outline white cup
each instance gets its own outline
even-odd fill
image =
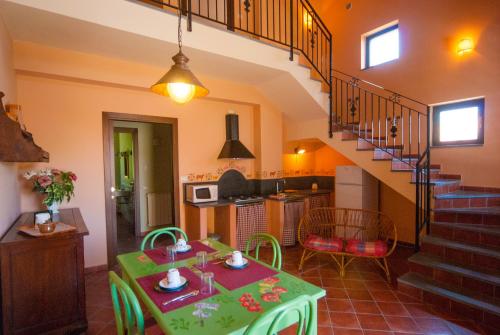
[[[185,249],[187,245],[186,241],[182,238],[179,238],[177,241],[176,246],[180,249]]]
[[[179,285],[181,281],[180,276],[178,269],[174,268],[173,269],[169,269],[167,273],[167,280],[169,285],[175,286]]]
[[[232,264],[236,266],[242,265],[243,264],[243,260],[242,253],[239,251],[237,250],[232,252]]]
[[[48,213],[37,213],[35,217],[35,223],[37,224],[41,224],[45,223],[50,220],[50,214]]]

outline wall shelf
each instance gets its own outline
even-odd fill
[[[2,101],[4,93],[0,91],[0,162],[49,162],[49,153],[43,150],[42,148],[35,144],[33,139],[32,134],[22,129],[20,124],[10,118],[7,114]]]

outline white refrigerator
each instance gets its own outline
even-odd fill
[[[379,191],[378,190],[379,184],[377,179],[359,167],[355,166],[336,166],[335,185],[335,207],[340,208],[347,208],[371,210],[378,211],[378,207],[379,203],[378,198]]]

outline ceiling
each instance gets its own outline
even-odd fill
[[[177,45],[172,43],[107,27],[42,10],[5,1],[0,1],[0,13],[13,40],[26,41],[59,48],[95,54],[161,67],[168,68],[172,63],[171,58],[177,51]],[[190,57],[190,67],[198,74],[254,85],[274,78],[284,72],[275,69],[186,47],[184,47],[185,53]],[[184,34],[189,34],[185,29],[185,22],[183,22]],[[168,32],[176,36],[176,31]]]

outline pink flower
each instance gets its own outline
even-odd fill
[[[77,177],[76,174],[75,174],[72,172],[69,173],[69,178],[73,181],[77,181]]]
[[[262,309],[259,303],[255,303],[257,304],[252,305],[247,308],[248,311],[253,312],[261,312],[262,310]]]
[[[52,168],[51,173],[56,176],[61,174],[61,171],[57,169],[53,169]]]
[[[48,176],[42,176],[38,178],[37,181],[41,187],[45,188],[51,185],[52,183],[52,179]]]
[[[277,286],[278,287],[273,287],[272,289],[273,293],[281,294],[284,293],[288,292],[286,288],[281,287]]]
[[[263,282],[270,285],[274,285],[276,283],[280,281],[280,279],[275,277],[269,277],[265,279],[264,278]]]
[[[267,302],[279,302],[280,300],[280,298],[278,294],[274,293],[266,293],[261,295],[262,300],[266,301]]]

